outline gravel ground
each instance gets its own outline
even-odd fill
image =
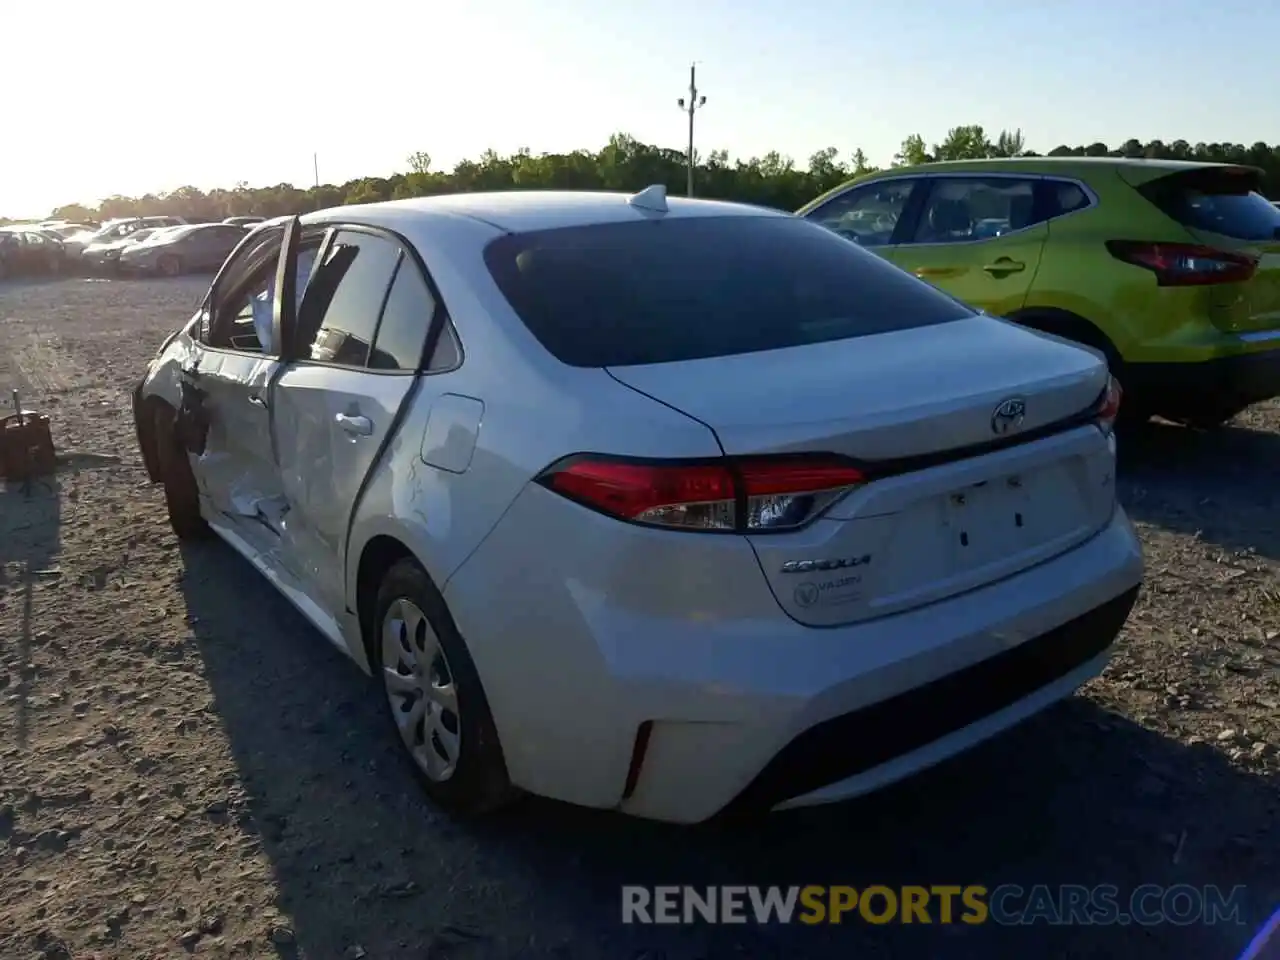
[[[1235,958],[1280,895],[1280,579],[1280,517],[1275,508],[1275,465],[1280,462],[1280,405],[1258,408],[1215,435],[1159,425],[1125,450],[1121,493],[1145,540],[1150,575],[1110,670],[1080,695],[967,756],[865,801],[771,818],[753,827],[677,829],[532,800],[483,825],[454,824],[428,807],[395,753],[367,679],[329,647],[246,564],[219,543],[181,549],[166,525],[160,492],[146,483],[132,431],[126,391],[165,333],[193,310],[204,280],[68,281],[0,286],[0,390],[18,386],[30,405],[51,414],[62,465],[55,479],[26,491],[0,488],[0,957],[293,956],[307,958],[543,957],[582,958],[1097,956]],[[1242,925],[1046,926],[637,927],[620,925],[620,883],[985,884],[1115,883],[1123,894],[1142,883],[1247,886]]]

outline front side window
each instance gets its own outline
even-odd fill
[[[991,239],[1031,226],[1035,222],[1034,197],[1036,180],[1031,179],[964,177],[933,178],[912,239],[913,243],[952,243]]]
[[[243,245],[217,278],[214,293],[214,306],[207,339],[208,346],[239,351],[277,355],[281,345],[274,343],[272,317],[274,284],[282,235],[281,228],[266,232],[255,240]],[[323,231],[302,235],[296,266],[296,297],[301,303],[308,285],[310,264],[323,238]]]
[[[806,215],[806,219],[819,224],[862,246],[873,247],[890,244],[895,230],[917,181],[912,178],[903,178],[854,188],[833,198]]]
[[[967,306],[807,219],[785,216],[673,217],[646,221],[600,224],[511,234],[494,240],[485,250],[485,262],[498,287],[528,329],[553,356],[572,366],[596,367],[669,362],[787,348],[939,324],[974,315]]]

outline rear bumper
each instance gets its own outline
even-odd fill
[[[1150,399],[1150,404],[1163,412],[1168,409],[1183,412],[1194,413],[1210,404],[1242,407],[1280,396],[1280,332],[1270,348],[1198,362],[1178,363],[1134,363],[1126,365],[1124,388]]]
[[[862,794],[962,751],[1072,693],[1078,686],[1101,671],[1107,659],[1107,651],[1122,628],[1138,595],[1136,586],[1113,599],[1018,646],[923,685],[815,725],[788,743],[732,804],[744,810],[814,805]]]
[[[767,591],[751,548],[736,538],[688,537],[682,550],[631,561],[603,525],[614,521],[565,514],[577,506],[535,491],[522,495],[495,530],[447,584],[444,596],[470,648],[485,687],[513,782],[531,792],[582,805],[613,808],[647,818],[692,823],[729,809],[765,809],[835,801],[879,788],[963,751],[1069,694],[1103,667],[1144,574],[1140,544],[1122,509],[1100,533],[1067,553],[984,587],[895,615],[840,628],[806,628],[785,615]],[[528,564],[529,543],[548,543],[537,564]],[[656,547],[666,533],[631,531]]]

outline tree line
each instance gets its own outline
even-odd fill
[[[459,192],[540,188],[631,191],[662,182],[676,195],[687,189],[684,151],[643,143],[626,134],[616,134],[601,150],[535,155],[526,149],[504,157],[489,149],[478,159],[461,161],[450,171],[433,170],[430,156],[422,151],[407,157],[405,171],[389,177],[369,177],[304,189],[286,183],[254,188],[243,182],[232,188],[203,191],[187,185],[169,193],[136,197],[110,196],[95,208],[74,203],[53,210],[50,217],[75,220],[168,214],[196,222],[217,220],[234,215],[278,216],[342,205]],[[696,158],[695,191],[700,197],[729,199],[791,211],[846,179],[875,171],[860,148],[844,156],[833,146],[813,153],[805,168],[779,152],[731,161],[727,151],[714,151]],[[1269,190],[1280,190],[1280,145],[1172,142],[1129,140],[1115,148],[1101,142],[1077,146],[1059,145],[1048,152],[1047,156],[1105,156],[1243,163],[1264,169]],[[941,143],[928,144],[918,133],[904,139],[891,166],[911,165],[932,161],[1039,155],[1027,148],[1021,130],[1001,130],[993,139],[980,124],[952,127]]]

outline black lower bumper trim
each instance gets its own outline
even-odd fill
[[[848,778],[920,748],[1014,704],[1105,652],[1120,632],[1139,593],[1135,588],[1039,637],[973,665],[906,692],[811,727],[789,742],[726,809],[726,814],[758,812]]]
[[[1280,396],[1280,344],[1276,349],[1225,357],[1198,363],[1127,363],[1123,373],[1123,388],[1145,398],[1147,405],[1162,413],[1175,413],[1193,416],[1202,410],[1229,407],[1239,409]]]

